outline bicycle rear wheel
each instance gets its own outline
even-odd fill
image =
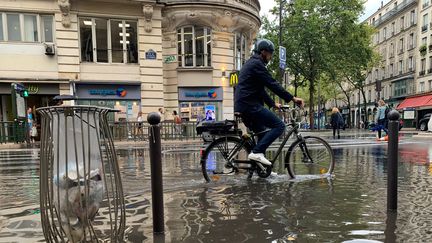
[[[247,171],[243,169],[238,168],[237,164],[233,161],[247,161],[251,148],[248,143],[244,143],[240,138],[234,137],[223,137],[214,141],[202,152],[201,157],[202,173],[207,182],[212,182],[220,180],[227,177],[243,173]]]
[[[299,140],[292,144],[289,149],[285,158],[285,164],[287,168],[289,174],[293,179],[297,175],[319,175],[332,174],[334,169],[334,155],[332,150],[329,144],[323,139],[318,137],[311,136],[307,136],[303,138],[304,140]]]

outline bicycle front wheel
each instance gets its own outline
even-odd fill
[[[229,176],[237,175],[241,173],[247,171],[240,168],[236,162],[241,161],[248,161],[248,155],[251,151],[251,147],[248,143],[244,143],[240,138],[234,137],[223,137],[214,141],[202,152],[201,157],[202,173],[207,182],[212,182],[220,180]]]
[[[307,136],[302,139],[304,140],[299,140],[292,144],[289,149],[285,158],[285,164],[287,168],[289,174],[293,179],[297,175],[319,175],[332,174],[334,169],[334,164],[335,164],[333,151],[328,143],[324,139],[317,137],[311,136]]]

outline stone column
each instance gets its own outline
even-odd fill
[[[158,108],[164,106],[163,99],[163,74],[162,51],[162,26],[161,7],[153,4],[143,4],[143,13],[144,17],[139,19],[138,25],[139,25],[138,37],[139,45],[140,61],[139,59],[141,82],[141,105],[144,116],[151,112],[158,111]],[[150,49],[157,53],[155,60],[146,59],[146,54]]]

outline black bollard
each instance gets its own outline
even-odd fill
[[[153,226],[154,234],[164,234],[164,208],[163,195],[162,172],[161,145],[160,129],[159,125],[161,118],[159,114],[155,112],[153,112],[148,115],[147,120],[150,124],[149,131],[150,160],[151,166],[151,177],[152,199]]]
[[[387,162],[388,168],[388,174],[387,203],[387,211],[397,211],[397,195],[398,161],[398,150],[399,122],[400,114],[395,110],[393,110],[388,113],[389,124],[388,125],[388,158]]]

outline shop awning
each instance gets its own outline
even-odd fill
[[[432,106],[432,95],[424,95],[426,96],[421,96],[408,98],[403,101],[397,108],[399,110],[406,108],[415,108],[427,106]]]

